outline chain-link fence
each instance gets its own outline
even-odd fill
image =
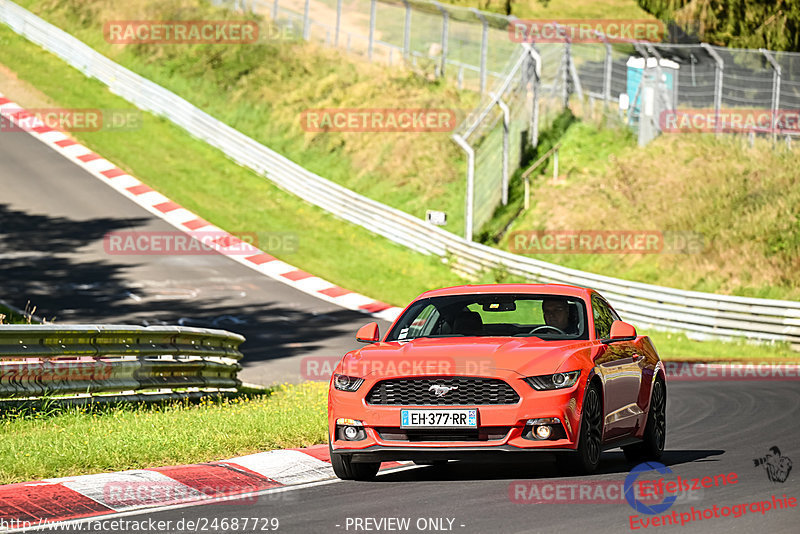
[[[629,123],[638,126],[640,144],[645,144],[661,132],[696,132],[741,133],[782,138],[791,146],[791,139],[800,135],[797,118],[800,107],[800,54],[759,50],[723,48],[702,43],[696,45],[633,42],[607,45],[607,56],[600,58],[596,47],[574,46],[573,51],[581,82],[591,97],[613,102],[623,110]],[[610,73],[610,79],[601,77],[603,72]]]
[[[510,18],[498,14],[422,0],[379,1],[375,0],[213,0],[216,4],[227,5],[235,9],[252,11],[266,16],[282,27],[288,27],[307,40],[342,48],[371,60],[392,65],[409,63],[419,68],[429,70],[433,76],[453,78],[459,87],[485,92],[494,80],[502,79],[506,73],[504,67],[518,45],[509,39],[507,31]]]
[[[524,145],[537,146],[539,130],[571,103],[598,105],[617,114],[638,131],[640,145],[645,145],[662,132],[731,132],[785,139],[790,148],[792,137],[800,134],[800,54],[723,48],[707,45],[668,44],[617,38],[596,31],[588,36],[570,29],[555,22],[535,21],[557,28],[556,38],[521,43],[514,36],[517,26],[533,22],[426,0],[214,0],[220,4],[265,15],[280,26],[293,29],[298,36],[390,65],[411,65],[434,76],[452,79],[459,87],[481,92],[482,101],[455,131],[453,138],[467,154],[466,238],[470,239],[492,216],[497,206],[507,201],[510,176],[520,167]]]

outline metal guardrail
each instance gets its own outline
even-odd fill
[[[164,117],[223,152],[234,161],[255,171],[285,190],[343,219],[414,250],[447,258],[455,270],[473,276],[483,271],[498,269],[531,281],[563,283],[592,287],[604,293],[624,318],[640,326],[684,331],[696,337],[745,338],[762,341],[787,341],[800,351],[800,302],[739,297],[687,291],[628,281],[580,271],[517,255],[472,242],[428,224],[413,216],[360,195],[313,173],[209,115],[173,93],[115,63],[72,36],[8,0],[0,0],[0,20],[22,35],[58,56],[87,75],[96,78],[116,93],[140,108]]]
[[[67,394],[138,392],[144,390],[182,390],[193,388],[221,390],[236,388],[241,385],[236,373],[242,368],[237,362],[243,355],[237,350],[245,337],[227,331],[173,326],[79,325],[0,325],[0,398],[19,398]]]

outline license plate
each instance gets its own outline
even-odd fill
[[[477,410],[472,409],[470,410],[401,410],[401,428],[477,428]]]

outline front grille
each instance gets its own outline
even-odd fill
[[[393,379],[380,381],[371,389],[366,398],[367,404],[380,405],[434,406],[461,405],[465,406],[488,405],[506,405],[519,403],[520,397],[510,385],[499,379],[475,377],[427,377],[425,378]],[[439,398],[429,388],[437,385],[452,387],[457,387]]]
[[[377,428],[375,429],[381,439],[388,441],[416,442],[431,441],[441,441],[456,442],[465,441],[469,442],[480,441],[501,440],[507,435],[512,427],[482,427],[475,429],[411,429],[389,428]]]

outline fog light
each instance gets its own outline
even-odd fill
[[[357,437],[358,433],[358,429],[352,426],[348,426],[344,428],[344,436],[349,440],[353,440]]]
[[[540,439],[545,440],[549,438],[552,432],[551,426],[538,426],[535,430],[536,436]]]

